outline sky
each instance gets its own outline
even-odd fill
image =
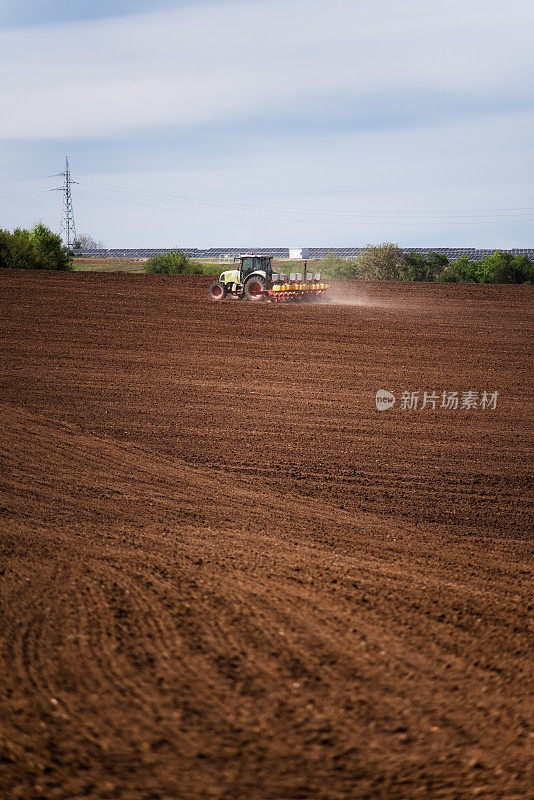
[[[110,247],[350,246],[389,241],[405,246],[534,247],[534,2],[525,0],[321,0],[0,0],[0,228],[30,227],[40,220],[59,233],[62,217],[61,173],[68,155],[74,184],[72,190],[76,229]]]

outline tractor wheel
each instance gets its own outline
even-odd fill
[[[215,281],[210,285],[209,290],[209,295],[211,300],[215,302],[221,301],[226,298],[227,292],[225,285],[218,281]]]
[[[245,282],[244,292],[246,299],[256,302],[260,302],[265,300],[265,296],[263,293],[266,287],[265,279],[261,276],[253,276]]]

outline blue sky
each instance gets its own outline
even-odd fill
[[[29,226],[40,219],[58,231],[61,218],[61,193],[52,191],[68,154],[74,178],[73,199],[78,232],[89,234],[110,247],[359,245],[390,240],[408,246],[534,247],[534,50],[532,46],[534,7],[531,0],[433,0],[329,0],[195,0],[119,0],[87,2],[0,0],[0,68],[4,77],[0,89],[0,227]]]

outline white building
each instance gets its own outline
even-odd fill
[[[309,258],[309,248],[289,248],[289,258],[292,259],[300,260]]]

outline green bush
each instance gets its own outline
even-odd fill
[[[435,281],[448,264],[448,259],[446,255],[430,251],[426,256],[420,253],[404,253],[398,245],[389,243],[373,246],[369,245],[351,261],[345,260],[331,251],[320,261],[318,266],[325,277],[336,279],[350,279],[367,278],[412,281]]]
[[[464,255],[459,257],[448,265],[438,277],[438,280],[444,282],[478,282],[479,275],[476,263],[471,262],[468,257]]]
[[[471,262],[467,256],[461,256],[444,269],[438,280],[446,282],[502,283],[534,283],[534,264],[524,255],[513,256],[511,253],[496,251],[477,262]]]
[[[188,257],[180,251],[172,251],[164,254],[154,256],[148,259],[145,265],[145,272],[149,274],[203,274],[202,265]]]
[[[416,252],[405,254],[401,270],[402,279],[408,281],[422,281],[431,282],[436,280],[448,264],[448,259],[446,255],[440,253],[432,252],[427,253],[426,258],[423,254]]]
[[[450,263],[445,254],[431,251],[424,255],[418,252],[404,253],[396,244],[387,243],[379,245],[368,246],[351,261],[347,261],[331,251],[318,264],[325,277],[336,279],[350,279],[365,278],[412,281],[426,281],[486,283],[534,283],[534,264],[524,255],[514,256],[509,252],[496,251],[479,261],[473,262],[465,255]]]
[[[330,251],[318,264],[319,270],[325,277],[332,279],[353,279],[359,277],[357,273],[356,267],[354,262],[348,261],[336,255],[334,252]]]
[[[16,229],[12,233],[6,230],[0,230],[0,267],[9,268],[29,268],[33,267],[33,253],[28,230]]]
[[[13,233],[0,229],[0,266],[8,268],[21,268],[59,270],[70,270],[72,266],[72,254],[63,244],[60,236],[54,233],[41,223],[37,223],[31,231],[24,229],[15,229]]]
[[[369,245],[356,257],[355,264],[355,268],[359,277],[379,279],[380,280],[400,280],[403,276],[404,254],[401,248],[397,244],[389,243],[385,243],[377,245]]]
[[[500,251],[496,251],[490,255],[484,258],[477,263],[478,280],[482,283],[534,283],[534,266],[525,255],[514,256],[510,253]]]
[[[30,242],[33,249],[35,260],[36,269],[52,269],[67,270],[71,268],[72,264],[72,256],[68,249],[64,247],[60,236],[53,233],[41,223],[35,225],[30,234]]]

